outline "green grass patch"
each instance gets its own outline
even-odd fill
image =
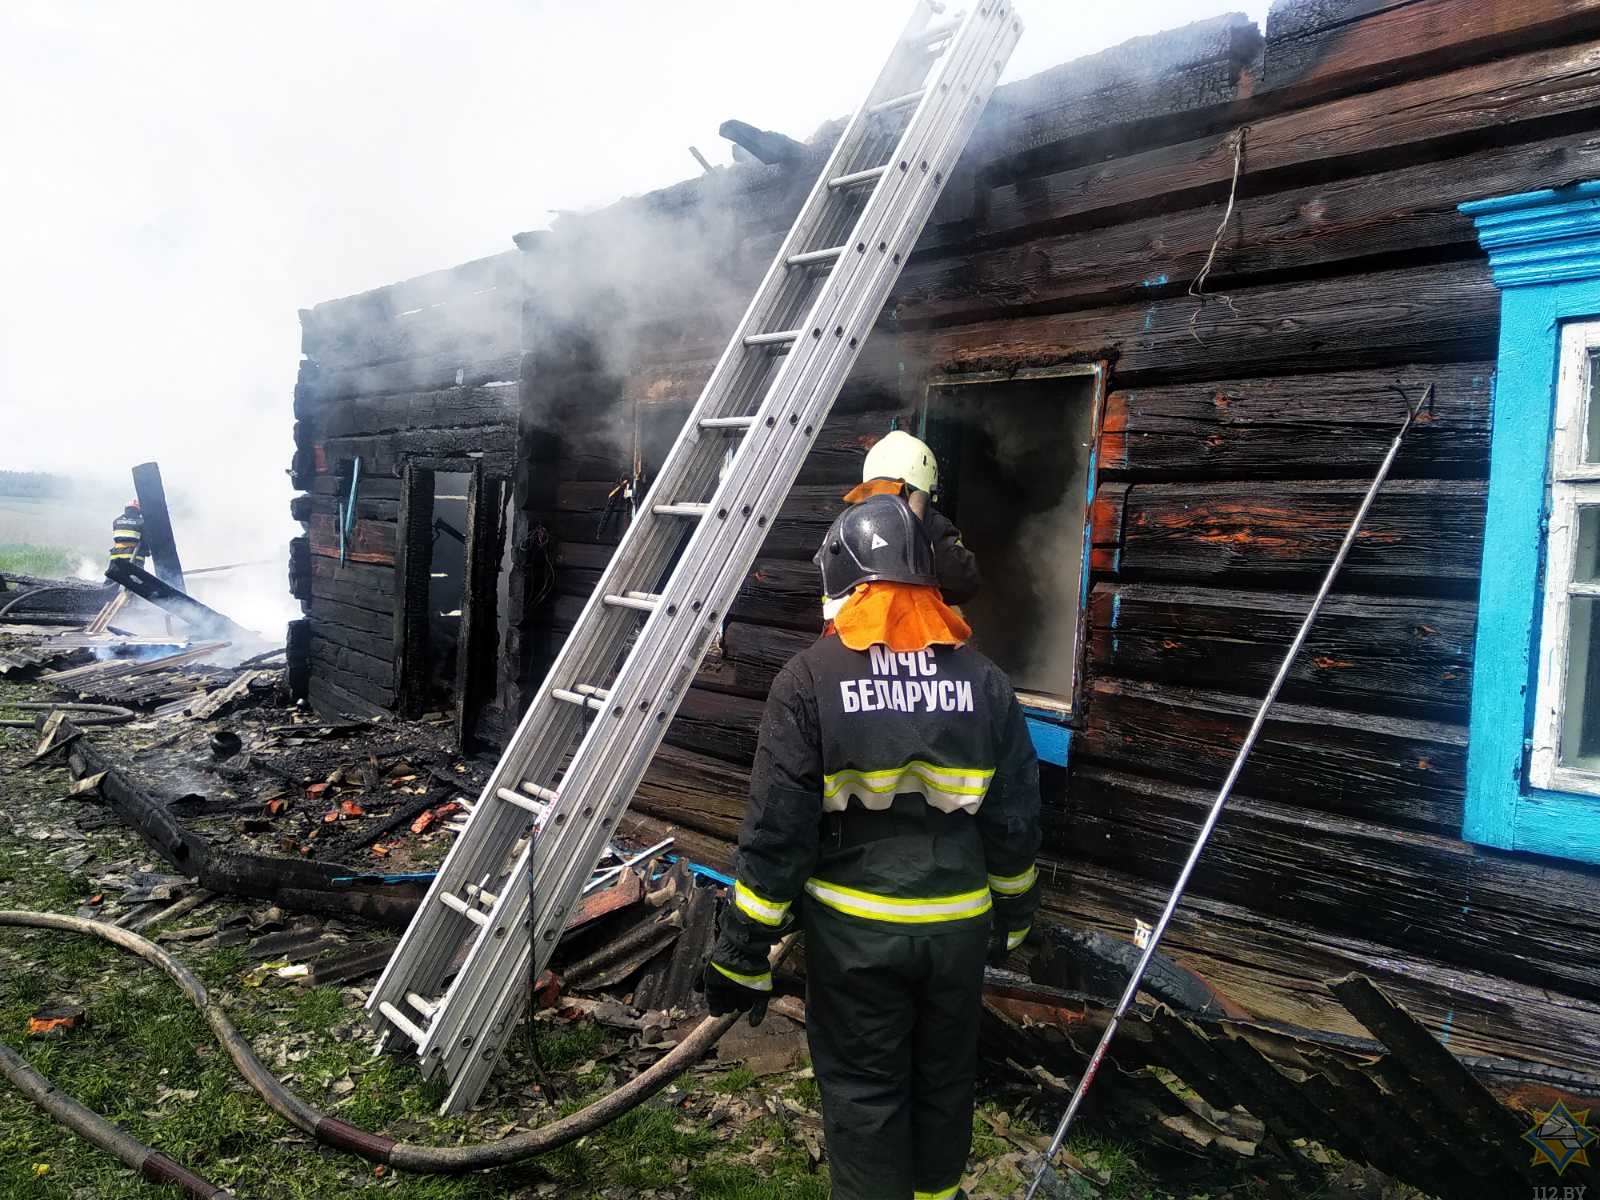
[[[61,547],[15,542],[2,542],[0,546],[0,573],[21,574],[49,578],[70,578],[75,574],[80,558],[78,552]]]
[[[548,1071],[559,1072],[580,1064],[593,1057],[605,1040],[604,1030],[595,1022],[588,1020],[578,1020],[565,1025],[559,1025],[543,1022],[537,1024],[535,1042],[538,1061]]]
[[[735,1094],[751,1087],[756,1083],[757,1078],[753,1071],[742,1065],[729,1070],[709,1083],[708,1090],[721,1094]]]

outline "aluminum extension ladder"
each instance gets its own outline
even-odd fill
[[[660,742],[901,271],[1023,30],[1007,0],[975,0],[966,15],[941,21],[941,4],[921,0],[868,97],[846,128],[659,472],[657,478],[449,853],[366,1006],[388,1049],[410,1042],[428,1078],[443,1072],[450,1087],[440,1112],[455,1113],[475,1103],[513,1028],[530,979],[546,966],[565,922]],[[721,471],[729,438],[738,440],[726,472]],[[530,828],[539,813],[548,813],[537,836]]]

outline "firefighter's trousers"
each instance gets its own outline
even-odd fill
[[[834,1200],[948,1200],[957,1194],[970,1148],[982,983],[990,921],[980,918],[952,924],[941,932],[903,934],[852,921],[813,904],[805,908],[808,1040],[821,1097]]]

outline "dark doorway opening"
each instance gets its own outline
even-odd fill
[[[1025,704],[1071,712],[1076,682],[1085,566],[1087,498],[1089,494],[1098,373],[1092,370],[1039,378],[944,383],[929,387],[923,433],[939,460],[940,486],[934,503],[960,527],[964,542],[978,558],[984,582],[980,594],[962,608],[973,629],[973,644],[1007,671]]]

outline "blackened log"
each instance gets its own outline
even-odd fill
[[[307,555],[310,559],[311,593],[313,600],[324,599],[382,614],[391,615],[395,609],[396,573],[391,567],[360,563],[340,564],[337,559],[316,555]]]
[[[1396,717],[1381,717],[1301,704],[1278,703],[1238,784],[1243,794],[1393,827],[1434,833],[1447,836],[1459,835],[1466,760],[1466,730],[1460,726]],[[1084,706],[1082,726],[1072,741],[1072,788],[1076,788],[1080,763],[1154,775],[1189,786],[1220,785],[1260,700],[1258,696],[1100,678],[1091,683]],[[1071,821],[1047,816],[1070,843],[1074,836]]]
[[[311,599],[313,593],[311,560],[309,540],[305,535],[290,539],[288,561],[288,585],[291,596],[303,602]]]
[[[319,471],[334,471],[340,463],[360,457],[363,462],[363,475],[398,475],[407,458],[465,458],[462,470],[469,469],[473,461],[480,461],[485,471],[497,475],[509,475],[515,447],[515,427],[507,423],[407,430],[386,434],[329,438],[313,443],[313,454]]]
[[[1570,875],[1539,862],[1511,857],[1486,858],[1459,840],[1411,832],[1238,795],[1214,833],[1189,891],[1312,927],[1329,928],[1470,969],[1495,972],[1530,986],[1545,986],[1592,1001],[1600,999],[1600,940],[1586,914],[1572,910]],[[1184,860],[1213,798],[1211,793],[1087,765],[1074,771],[1068,797],[1071,837],[1078,855],[1103,866],[1128,868],[1154,882],[1169,883]]]
[[[341,645],[328,637],[328,631],[337,627],[320,628],[313,625],[310,650],[312,660],[319,667],[325,667],[370,681],[384,688],[392,688],[394,680],[394,667],[391,659],[361,652]]]
[[[510,250],[346,297],[328,300],[298,313],[302,330],[302,352],[313,359],[325,343],[338,341],[349,328],[358,329],[374,321],[390,320],[401,314],[445,304],[488,290],[514,288],[521,280],[519,252]]]
[[[392,638],[392,615],[320,597],[314,596],[307,606],[307,615],[319,625],[338,625],[379,637]]]
[[[96,789],[115,809],[120,817],[169,863],[187,876],[199,873],[205,861],[207,847],[203,839],[184,828],[169,811],[163,799],[144,790],[127,775],[68,719],[62,719],[58,729],[56,743],[67,743],[65,754],[72,777],[79,779],[105,772]]]
[[[815,633],[822,629],[820,575],[813,563],[763,557],[756,560],[730,607],[729,618]]]
[[[1181,296],[1135,305],[1008,319],[901,335],[902,352],[908,360],[924,360],[947,372],[1010,370],[1023,366],[1113,360],[1115,385],[1237,376],[1483,360],[1495,356],[1500,297],[1483,263],[1468,262],[1395,269],[1308,282],[1229,289],[1229,304]]]
[[[415,716],[420,711],[428,690],[429,593],[431,584],[433,500],[436,480],[433,470],[409,462],[402,467],[402,492],[395,538],[394,602],[391,646],[387,681],[393,685],[396,710],[403,716]]]
[[[148,462],[132,468],[133,483],[138,497],[143,524],[142,541],[149,551],[154,574],[158,579],[181,592],[186,588],[158,463]]]
[[[633,810],[731,842],[736,841],[744,815],[749,786],[749,770],[703,755],[665,744],[655,756],[632,801]]]
[[[1413,426],[1392,471],[1392,478],[1486,478],[1488,466],[1490,396],[1493,361],[1442,365],[1409,364],[1378,371],[1322,373],[1114,390],[1107,398],[1099,449],[1099,467],[1134,479],[1287,478],[1369,477],[1392,441],[1406,393],[1414,397],[1425,383],[1436,386],[1434,402]]]
[[[196,637],[206,639],[216,638],[239,644],[258,641],[257,636],[226,617],[126,560],[116,560],[107,565],[106,577],[147,601],[177,616],[185,622]]]
[[[458,427],[513,426],[517,418],[517,388],[513,383],[468,387],[451,387],[431,391],[355,398],[330,408],[318,416],[317,429],[324,438],[369,437],[414,430]],[[367,481],[363,479],[363,495],[367,490]]]
[[[330,667],[314,660],[311,665],[312,673],[307,685],[307,695],[315,710],[326,718],[336,716],[366,718],[381,716],[394,709],[394,697],[391,689],[378,687],[369,680]]]
[[[1382,171],[1485,141],[1490,134],[1501,143],[1549,135],[1557,121],[1600,107],[1600,44],[1592,43],[1531,52],[1250,122],[1241,180],[1246,195],[1303,179]],[[992,191],[980,232],[993,233],[1045,222],[1105,223],[1108,210],[1128,208],[1135,212],[1157,200],[1164,209],[1226,195],[1235,168],[1230,139],[1218,134],[1006,184]]]
[[[760,701],[691,687],[685,694],[677,715],[669,728],[666,738],[668,744],[707,755],[741,766],[748,766],[753,760],[764,706]]]
[[[311,668],[309,646],[311,622],[306,619],[288,621],[286,632],[286,681],[292,701],[307,700]]]
[[[375,632],[313,616],[310,620],[313,640],[324,645],[346,648],[387,663],[393,659],[392,628],[385,628]],[[385,618],[377,617],[378,623],[389,624]]]
[[[1363,481],[1320,483],[1135,483],[1120,494],[1109,488],[1093,505],[1094,545],[1120,545],[1116,568],[1125,576],[1281,586],[1322,576],[1367,488]],[[1486,487],[1479,481],[1396,480],[1387,485],[1374,504],[1339,579],[1342,587],[1384,587],[1421,593],[1475,595],[1478,584]]]
[[[358,488],[358,501],[397,501],[401,493],[401,481],[397,478],[364,475]],[[322,473],[313,476],[305,491],[319,497],[342,499],[349,497],[349,479],[335,474]]]
[[[1536,189],[1552,179],[1591,178],[1600,172],[1600,136],[1577,134],[1501,147],[1472,147],[1470,153],[1443,161],[1349,176],[1238,199],[1211,266],[1212,290],[1227,291],[1234,281],[1268,273],[1285,277],[1379,255],[1469,253],[1476,245],[1474,226],[1456,207],[1463,200]],[[1222,218],[1225,195],[1201,206],[1123,221],[1109,226],[1046,235],[974,250],[970,242],[955,241],[914,256],[896,287],[888,307],[901,321],[950,323],[1002,313],[1085,306],[1142,296],[1182,293],[1206,264]]]
[[[1415,0],[1409,3],[1301,3],[1276,4],[1268,14],[1261,91],[1270,89],[1282,100],[1346,90],[1379,88],[1401,78],[1436,73],[1483,59],[1504,56],[1536,45],[1592,34],[1600,25],[1600,6],[1592,0],[1519,0],[1515,5],[1485,4],[1477,0]]]
[[[1475,605],[1470,602],[1371,595],[1332,595],[1285,685],[1284,700],[1382,714],[1402,714],[1464,724],[1471,691]],[[1241,592],[1149,584],[1101,584],[1091,596],[1089,658],[1093,677],[1111,676],[1263,695],[1309,603],[1309,597],[1259,591]]]
[[[806,145],[786,135],[772,131],[763,130],[740,120],[726,120],[719,127],[719,135],[744,149],[762,163],[770,165],[790,163],[804,159],[807,155]]]
[[[436,390],[452,386],[474,387],[516,379],[522,354],[514,343],[495,347],[492,353],[481,350],[449,352],[396,362],[319,371],[296,385],[296,416],[309,416],[326,406],[354,397]]]
[[[308,523],[315,514],[336,518],[348,502],[348,480],[335,480],[338,486],[329,494],[314,492],[293,497],[290,502],[290,515],[295,520]],[[397,517],[397,498],[370,495],[367,481],[364,477],[359,487],[355,511],[356,519],[392,523]],[[382,482],[398,482],[383,479]]]
[[[765,698],[778,671],[792,657],[815,642],[815,634],[751,624],[735,623],[725,627],[719,649],[708,653],[695,680],[697,687],[760,699]]]
[[[1346,1035],[1364,1035],[1365,1031],[1329,993],[1324,981],[1357,970],[1372,975],[1460,1053],[1568,1066],[1592,1072],[1600,1067],[1600,1004],[1515,982],[1486,970],[1442,964],[1431,954],[1410,954],[1363,939],[1339,927],[1319,928],[1273,918],[1253,905],[1237,905],[1193,895],[1178,910],[1162,946],[1183,965],[1199,973],[1258,1017]],[[1050,919],[1127,937],[1134,917],[1152,921],[1166,900],[1171,881],[1147,882],[1120,870],[1077,860],[1043,872],[1046,881],[1045,908]],[[1377,893],[1367,903],[1385,902]]]

